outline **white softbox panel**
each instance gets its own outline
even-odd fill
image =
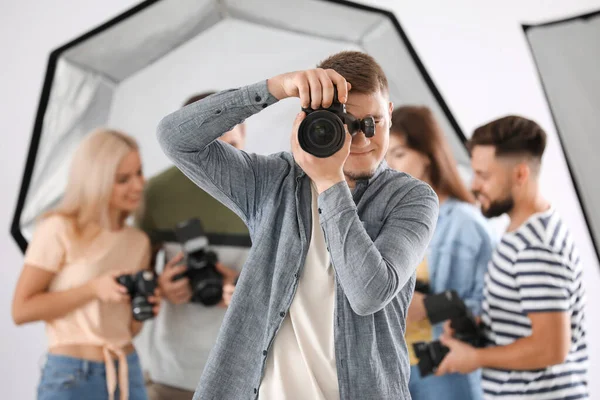
[[[600,11],[594,13],[535,26],[524,26],[525,31],[554,120],[558,134],[569,168],[597,253],[600,259],[600,182],[598,175],[600,171],[600,131]]]
[[[429,106],[434,112],[448,137],[466,180],[470,178],[468,156],[464,146],[464,136],[393,14],[387,11],[339,0],[150,0],[141,4],[56,50],[51,54],[19,198],[11,230],[21,248],[25,249],[36,217],[55,205],[62,196],[73,151],[84,136],[96,127],[105,126],[121,130],[135,137],[140,142],[145,174],[149,178],[172,165],[159,148],[155,135],[156,126],[162,117],[180,107],[186,99],[195,94],[251,84],[280,73],[314,67],[327,56],[342,50],[359,50],[371,54],[381,64],[389,79],[391,100],[396,104],[417,104]],[[297,98],[280,102],[247,120],[247,151],[265,154],[289,150],[291,125],[300,105]]]

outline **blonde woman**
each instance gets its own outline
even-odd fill
[[[45,321],[49,345],[49,349],[38,390],[38,400],[87,399],[146,399],[143,376],[138,357],[132,344],[132,337],[139,332],[142,323],[133,319],[130,299],[126,288],[116,282],[116,278],[122,274],[131,274],[150,267],[150,251],[149,238],[139,230],[126,225],[126,218],[140,207],[144,182],[137,143],[130,136],[111,130],[100,130],[86,137],[75,153],[66,190],[60,205],[39,221],[25,255],[24,266],[15,291],[12,310],[13,319],[17,325],[37,321]],[[149,299],[156,314],[160,300],[156,291]]]

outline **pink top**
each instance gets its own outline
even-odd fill
[[[146,235],[140,230],[130,227],[126,227],[118,231],[103,230],[90,241],[83,242],[76,237],[74,225],[68,218],[58,215],[53,215],[44,219],[38,224],[25,254],[25,264],[43,269],[56,274],[49,287],[49,291],[64,291],[81,285],[96,277],[112,271],[131,273],[148,268],[150,257],[150,242]],[[112,351],[119,359],[121,395],[126,400],[128,393],[128,378],[126,357],[122,348],[132,342],[131,328],[132,312],[130,303],[114,304],[104,303],[96,299],[60,318],[46,322],[46,330],[50,348],[62,345],[97,345],[103,347],[107,370],[107,383],[111,400],[113,398],[116,385],[116,372],[110,355]]]

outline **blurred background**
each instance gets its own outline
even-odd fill
[[[363,49],[378,58],[390,80],[392,100],[398,105],[406,102],[427,104],[436,112],[467,181],[471,177],[462,141],[476,126],[505,114],[519,114],[538,121],[550,136],[541,174],[542,189],[567,221],[582,256],[588,300],[588,339],[600,337],[600,315],[593,306],[600,303],[600,267],[594,241],[600,241],[600,215],[593,205],[600,203],[600,192],[593,174],[599,168],[593,151],[599,148],[595,111],[600,103],[596,92],[596,102],[582,101],[582,76],[598,84],[597,70],[600,54],[590,37],[599,38],[600,30],[583,29],[577,21],[564,29],[558,24],[547,30],[537,25],[600,10],[600,1],[548,2],[543,0],[490,2],[459,0],[388,1],[370,0],[356,3],[392,12],[406,37],[385,15],[318,1],[243,2],[175,1],[167,0],[156,2],[154,11],[138,14],[66,51],[57,62],[43,127],[31,179],[13,237],[10,233],[34,127],[51,52],[140,3],[128,0],[32,1],[1,1],[0,48],[3,52],[0,79],[0,119],[3,144],[0,148],[0,177],[3,188],[0,198],[0,252],[3,256],[0,297],[0,330],[3,336],[0,381],[6,399],[33,399],[46,346],[42,323],[15,328],[9,313],[14,287],[24,259],[19,245],[30,237],[31,221],[58,200],[64,185],[69,157],[82,135],[97,124],[109,124],[130,133],[140,142],[147,178],[170,166],[155,140],[155,128],[161,117],[178,108],[189,94],[240,86],[292,70],[311,68],[329,54],[344,49]],[[288,149],[291,120],[299,105],[297,99],[283,102],[248,120],[248,151],[266,154]],[[600,345],[590,339],[591,377],[600,376]],[[600,397],[600,383],[590,380],[592,398]],[[501,219],[496,224],[499,233],[505,228]]]

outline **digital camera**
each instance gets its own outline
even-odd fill
[[[415,285],[414,291],[417,292],[427,295],[429,295],[430,291],[430,287],[428,283],[421,280],[417,279]]]
[[[425,297],[424,303],[428,318],[433,325],[447,320],[451,320],[451,327],[455,333],[454,337],[475,347],[483,347],[485,343],[484,335],[471,312],[454,290],[451,290]],[[419,360],[418,366],[421,376],[424,377],[435,372],[445,356],[450,350],[439,341],[433,341],[431,342],[418,342],[413,344],[413,348],[416,356]]]
[[[175,235],[183,248],[184,258],[183,262],[187,267],[186,271],[175,276],[174,281],[185,277],[189,278],[192,294],[191,302],[203,304],[207,306],[212,306],[217,304],[221,301],[223,293],[222,289],[223,283],[223,276],[217,271],[216,266],[218,259],[216,253],[210,250],[208,238],[205,233],[201,222],[197,219],[190,219],[177,225],[175,229]]]
[[[301,108],[306,114],[305,119],[301,122],[298,132],[298,140],[300,145],[303,150],[317,157],[324,158],[328,157],[334,154],[343,147],[345,139],[345,133],[344,124],[347,125],[349,133],[353,136],[360,131],[364,133],[366,137],[373,137],[375,133],[375,122],[373,117],[369,116],[361,120],[346,112],[345,105],[339,102],[337,92],[337,88],[334,88],[334,98],[330,107],[325,108],[321,107],[315,110],[311,108]]]
[[[156,276],[153,271],[144,270],[131,275],[121,275],[116,278],[117,282],[127,288],[128,293],[131,298],[131,302],[133,318],[138,321],[143,321],[154,317],[153,309],[153,304],[148,300],[149,296],[153,296],[158,285]]]

